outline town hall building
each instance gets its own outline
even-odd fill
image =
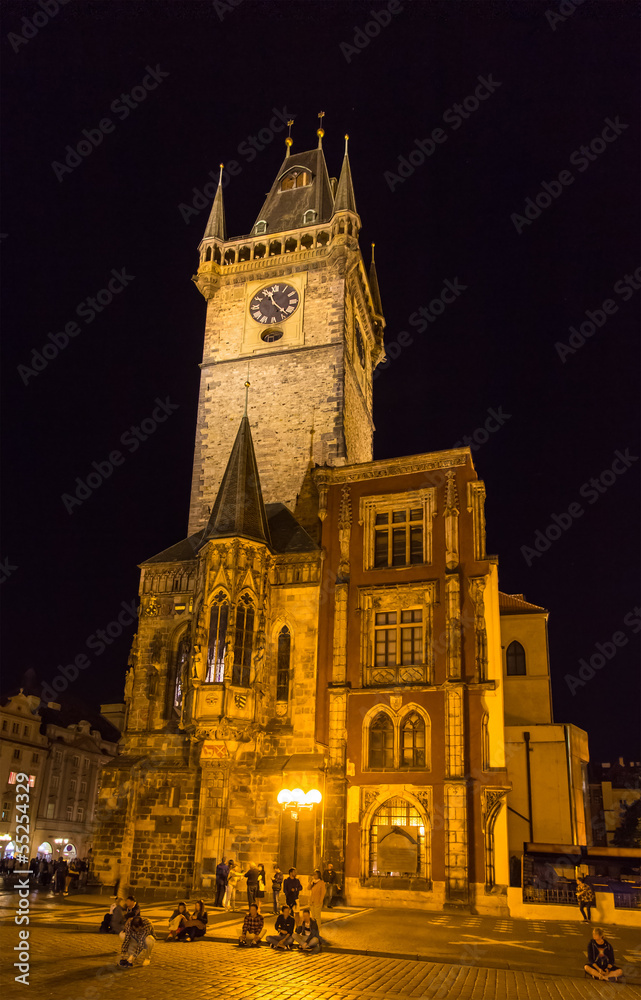
[[[139,621],[126,680],[122,751],[104,771],[100,795],[100,825],[92,847],[104,883],[118,876],[130,888],[206,890],[220,858],[296,868],[304,876],[332,861],[350,904],[445,906],[506,915],[510,856],[520,859],[526,841],[587,842],[582,780],[588,757],[585,733],[552,722],[546,609],[499,591],[498,558],[485,552],[484,488],[467,447],[376,461],[373,457],[373,371],[385,359],[383,311],[374,258],[367,267],[359,246],[360,223],[346,146],[338,179],[329,176],[319,128],[317,148],[297,154],[286,139],[286,156],[248,236],[228,238],[220,184],[199,252],[195,284],[207,302],[188,534],[141,564]],[[537,752],[549,791],[545,799],[531,776]]]

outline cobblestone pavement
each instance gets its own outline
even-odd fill
[[[116,965],[119,954],[117,939],[77,925],[78,929],[45,920],[30,925],[30,983],[27,996],[42,1000],[113,1000],[114,996],[144,1000],[174,1000],[178,994],[225,1000],[373,1000],[379,998],[447,1000],[599,1000],[615,993],[622,1000],[641,1000],[641,988],[629,985],[618,986],[581,979],[502,969],[489,969],[434,962],[327,952],[317,956],[294,953],[276,953],[264,946],[257,949],[240,949],[231,944],[207,938],[193,943],[157,943],[150,966],[144,968],[139,961],[132,970],[120,970]],[[17,927],[6,920],[0,931],[1,972],[6,996],[17,997],[25,987],[14,982],[13,949],[18,940]]]

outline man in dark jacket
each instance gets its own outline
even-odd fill
[[[334,899],[340,888],[338,877],[338,873],[336,872],[332,863],[328,863],[328,867],[323,874],[323,880],[326,886],[325,901],[326,908],[333,908],[334,904]]]
[[[287,904],[294,913],[299,895],[303,888],[301,883],[297,877],[295,868],[289,868],[288,878],[284,879],[283,888],[285,895]]]
[[[225,859],[223,858],[216,868],[216,887],[215,908],[222,908],[229,872],[229,865],[225,863]]]
[[[295,921],[288,906],[284,905],[275,922],[275,928],[276,934],[268,936],[265,940],[275,949],[285,950],[290,946],[293,940],[293,935],[295,927]]]
[[[309,908],[304,908],[302,912],[302,917],[301,922],[296,928],[295,939],[298,944],[301,951],[306,951],[317,954],[320,950],[320,936],[317,923],[311,916]]]
[[[615,980],[621,977],[623,971],[614,964],[614,952],[610,943],[604,938],[602,928],[594,928],[593,937],[588,946],[588,964],[584,965],[584,970],[595,979],[606,980]]]

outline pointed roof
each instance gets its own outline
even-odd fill
[[[340,176],[337,187],[334,205],[334,212],[343,211],[347,210],[352,212],[357,213],[351,173],[348,155],[346,149],[344,157]]]
[[[244,415],[242,419],[220,487],[207,526],[204,531],[201,545],[213,538],[241,536],[270,545],[270,537],[248,417]]]
[[[209,218],[203,238],[216,237],[222,240],[226,240],[226,228],[223,199],[222,178],[223,165],[221,163],[219,181]]]
[[[325,159],[322,147],[297,154],[288,152],[278,172],[277,176],[254,224],[263,221],[267,223],[267,234],[302,227],[305,212],[311,209],[317,214],[311,225],[326,222],[331,219],[335,207]],[[281,190],[281,183],[285,174],[297,170],[305,169],[312,174],[312,182],[308,185]]]
[[[499,591],[499,608],[500,614],[539,613],[548,613],[546,609],[526,601],[523,594],[506,594]]]
[[[372,256],[369,271],[369,282],[374,308],[378,315],[383,316],[383,312],[377,275],[374,257],[374,244],[372,244]]]

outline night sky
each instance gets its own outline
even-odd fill
[[[186,535],[205,302],[191,281],[211,200],[202,193],[221,162],[239,164],[224,191],[229,235],[248,234],[284,155],[284,132],[269,129],[274,116],[294,117],[294,152],[315,147],[318,111],[323,110],[329,175],[338,175],[347,131],[365,261],[374,240],[390,362],[375,381],[375,458],[439,450],[472,439],[475,465],[487,488],[488,552],[499,554],[500,588],[548,608],[555,719],[588,729],[593,760],[639,759],[639,379],[638,326],[641,280],[638,232],[638,19],[632,3],[542,3],[300,2],[104,3],[4,3],[4,205],[0,223],[4,276],[4,487],[2,565],[4,693],[23,683],[38,691],[83,652],[90,662],[64,695],[94,703],[121,701],[140,562]],[[79,503],[68,503],[77,488],[116,449],[124,460]],[[156,400],[169,401],[167,420],[152,428]],[[460,293],[443,308],[440,295],[448,280]],[[96,634],[111,627],[107,646]]]

